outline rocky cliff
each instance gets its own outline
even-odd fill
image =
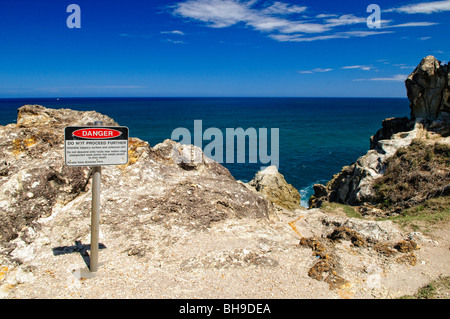
[[[68,167],[63,164],[63,127],[71,125],[88,125],[99,119],[109,126],[119,125],[112,119],[96,112],[80,112],[64,109],[49,109],[35,104],[19,108],[17,122],[0,128],[0,298],[391,298],[412,293],[448,270],[448,238],[444,236],[439,242],[420,233],[404,231],[390,221],[376,221],[352,218],[340,212],[329,213],[320,209],[300,210],[298,193],[273,166],[258,172],[250,183],[246,184],[235,180],[226,168],[206,157],[200,149],[191,145],[182,145],[169,140],[153,146],[137,138],[129,138],[129,161],[127,165],[104,167],[102,171],[99,272],[89,273],[91,188],[91,169],[87,167]],[[387,151],[393,151],[385,136],[398,134],[389,120],[374,142]],[[424,132],[420,125],[409,133],[416,136]],[[400,135],[396,138],[405,141],[412,137]]]
[[[203,156],[201,150],[193,146],[184,146],[168,140],[151,148],[147,143],[136,138],[130,138],[129,163],[123,166],[105,168],[102,177],[105,187],[103,194],[105,211],[114,211],[118,213],[125,210],[131,214],[144,208],[152,211],[151,220],[187,226],[192,228],[207,227],[213,222],[231,218],[268,218],[271,207],[271,203],[239,184],[223,166]],[[112,119],[95,112],[79,112],[71,110],[54,110],[35,105],[27,105],[19,109],[17,124],[11,124],[0,130],[0,137],[3,142],[0,155],[1,170],[0,179],[0,206],[2,217],[0,221],[0,242],[7,242],[13,240],[26,228],[33,228],[37,219],[51,216],[55,209],[67,204],[77,197],[86,193],[91,172],[89,167],[68,167],[64,165],[63,140],[63,128],[69,125],[91,125],[96,120],[101,120],[106,125],[118,125]],[[200,162],[190,160],[190,156],[200,156]],[[126,217],[126,213],[121,213],[120,221]]]
[[[292,185],[287,183],[283,176],[280,174],[275,166],[270,166],[261,171],[256,173],[255,177],[248,183],[248,185],[266,198],[271,202],[287,209],[294,210],[300,208],[300,200],[301,198],[299,192]]]
[[[442,65],[434,56],[426,56],[417,67],[408,77],[405,82],[408,98],[410,99],[411,115],[411,119],[434,120],[438,118],[441,114],[450,112],[450,65]]]
[[[449,72],[449,65],[443,65],[432,56],[426,56],[417,67],[405,81],[408,97],[410,101],[411,118],[390,118],[382,121],[382,127],[370,140],[370,150],[353,164],[345,167],[328,182],[326,186],[318,184],[314,186],[315,193],[310,200],[310,207],[320,207],[323,202],[334,202],[352,205],[377,205],[392,211],[397,211],[415,204],[420,203],[432,197],[448,195],[448,186],[450,182],[450,176],[448,167],[450,143]],[[403,165],[401,172],[398,168],[402,155],[404,161],[406,152],[415,159],[408,165]],[[393,175],[391,184],[402,182],[402,187],[392,187],[388,189],[384,184],[389,174]],[[413,153],[407,151],[412,143],[416,146]],[[419,151],[418,145],[422,145],[421,150],[428,148],[429,151]],[[403,192],[403,196],[398,196],[399,192]]]

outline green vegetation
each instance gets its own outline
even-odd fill
[[[441,277],[425,286],[419,289],[417,293],[413,295],[406,295],[401,297],[400,299],[448,299],[450,291],[450,275],[445,277]]]
[[[337,203],[329,202],[324,202],[321,207],[321,209],[328,213],[333,213],[342,212],[346,214],[349,218],[362,218],[362,216],[356,209],[356,208],[351,206]]]
[[[413,207],[403,210],[398,216],[389,217],[390,220],[399,223],[400,226],[405,227],[411,227],[415,231],[420,231],[426,233],[428,232],[430,227],[435,225],[439,222],[445,222],[450,220],[450,196],[433,198]]]
[[[415,139],[408,148],[400,148],[395,155],[388,159],[385,174],[375,181],[375,191],[377,195],[377,201],[381,209],[389,211],[400,211],[415,206],[424,202],[428,199],[447,195],[450,178],[450,146],[438,143],[428,143],[422,140]]]

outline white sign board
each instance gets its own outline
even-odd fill
[[[128,127],[112,127],[90,126],[81,127],[77,126],[70,126],[65,128],[65,164],[69,166],[94,166],[117,165],[124,165],[128,163]]]

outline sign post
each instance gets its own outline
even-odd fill
[[[100,197],[101,179],[101,171],[103,165],[124,165],[128,163],[128,127],[103,127],[102,121],[95,121],[94,126],[84,127],[65,127],[65,164],[69,166],[92,166],[92,187],[91,226],[90,263],[89,268],[90,272],[98,272],[99,234]]]
[[[91,235],[90,252],[91,252],[90,259],[90,266],[89,268],[91,272],[97,272],[98,268],[99,237],[99,225],[100,203],[101,175],[101,166],[92,166],[92,172],[93,176],[92,183],[91,224]],[[103,122],[99,121],[94,122],[94,126],[102,126]]]

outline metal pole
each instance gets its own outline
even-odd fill
[[[100,204],[100,199],[101,177],[101,166],[92,167],[93,171],[92,190],[92,200],[91,223],[91,233],[90,256],[90,272],[97,272],[98,268],[99,241],[99,226]],[[94,126],[101,126],[104,124],[100,121],[94,122]]]

